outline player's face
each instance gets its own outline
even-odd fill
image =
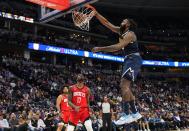
[[[124,19],[121,24],[122,27],[128,27],[129,26],[129,22],[128,19]]]
[[[63,93],[68,93],[68,89],[69,88],[65,87],[64,86]]]
[[[78,75],[77,78],[77,82],[79,83],[83,83],[84,81],[84,76],[82,75]]]

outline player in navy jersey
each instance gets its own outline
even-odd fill
[[[142,63],[142,59],[139,53],[137,38],[135,33],[134,30],[137,26],[136,22],[132,19],[127,18],[123,20],[120,26],[116,26],[112,24],[95,10],[94,10],[96,15],[95,15],[98,20],[105,26],[114,32],[119,34],[119,43],[113,45],[101,47],[95,47],[91,50],[94,52],[113,52],[121,50],[123,50],[124,60],[121,78],[121,82],[120,85],[122,94],[124,115],[121,116],[119,120],[115,122],[117,125],[121,125],[125,124],[130,123],[139,119],[143,116],[137,111],[135,104],[135,97],[132,92],[130,88],[132,81],[135,81],[137,76],[140,71],[140,70]]]

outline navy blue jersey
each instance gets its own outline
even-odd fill
[[[139,52],[138,43],[137,41],[133,41],[135,42],[131,42],[125,47],[124,47],[123,51],[123,55],[126,55],[124,56],[134,53],[138,53]],[[120,36],[122,37],[118,40],[122,41],[124,36],[128,34],[127,33],[130,32],[128,31]]]
[[[135,81],[140,71],[142,64],[142,59],[139,53],[138,42],[136,41],[132,41],[134,42],[131,42],[126,46],[123,48],[123,54],[125,57],[123,65],[122,74],[122,78],[124,78],[131,81]],[[124,42],[124,38],[125,34],[126,36],[129,31],[125,32],[127,33],[122,34],[119,40],[121,41],[119,42]]]

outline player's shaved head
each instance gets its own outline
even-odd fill
[[[84,81],[84,75],[82,74],[78,74],[77,77],[77,82],[79,82],[80,83]]]

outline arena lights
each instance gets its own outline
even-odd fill
[[[91,58],[98,59],[107,60],[111,61],[122,62],[124,61],[124,57],[110,55],[98,53],[94,53],[87,51],[76,50],[72,49],[64,48],[53,46],[45,45],[41,43],[28,43],[28,48],[34,50],[39,51],[43,51],[57,53],[63,54],[72,55],[78,56]],[[161,61],[147,60],[143,60],[143,65],[148,66],[159,66],[176,67],[189,67],[189,62],[173,62]]]
[[[21,16],[20,16],[13,14],[4,12],[0,12],[0,17],[8,18],[9,19],[18,20],[31,23],[34,23],[34,19],[32,18]]]

